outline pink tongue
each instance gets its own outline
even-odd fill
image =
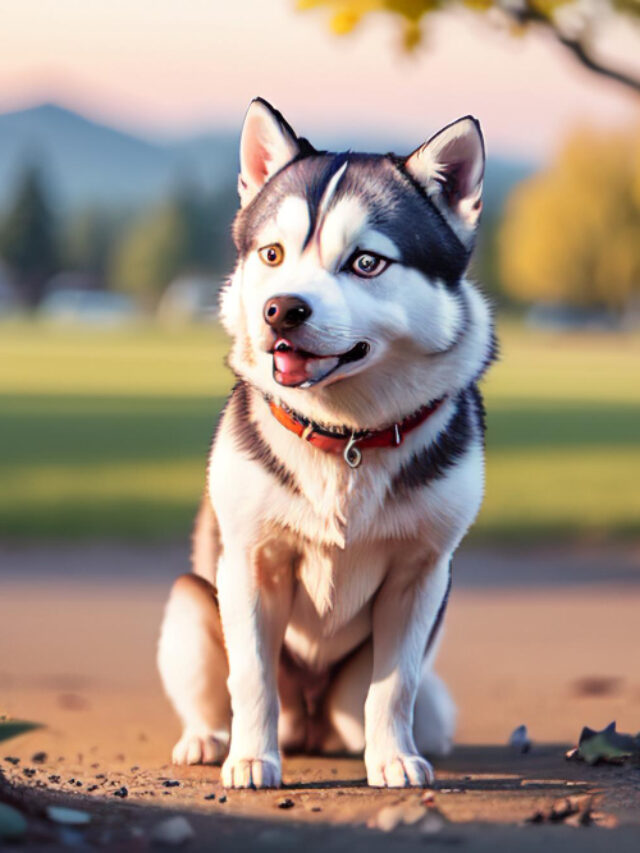
[[[284,385],[290,385],[297,384],[306,380],[308,376],[306,371],[307,357],[294,350],[289,350],[285,351],[275,351],[273,355],[275,368],[278,374],[278,380]]]

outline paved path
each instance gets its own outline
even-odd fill
[[[242,850],[296,849],[377,850],[449,849],[454,845],[470,851],[507,850],[637,850],[640,846],[640,769],[586,766],[565,761],[564,750],[575,742],[583,724],[600,727],[617,718],[619,729],[636,732],[640,727],[640,561],[632,549],[548,550],[533,553],[466,551],[456,560],[456,579],[439,666],[459,705],[458,747],[450,758],[436,762],[436,788],[428,819],[387,832],[366,827],[422,815],[419,792],[373,791],[364,784],[364,768],[359,760],[294,758],[285,762],[283,792],[230,792],[222,803],[217,768],[172,768],[166,761],[179,728],[160,690],[153,659],[157,629],[169,580],[187,564],[183,547],[94,546],[64,547],[0,547],[0,711],[43,721],[48,727],[0,747],[0,766],[13,783],[27,787],[17,795],[29,816],[31,848],[46,843],[48,851],[70,838],[41,817],[44,803],[59,801],[86,809],[94,816],[90,829],[76,837],[112,850],[145,849],[153,828],[170,810],[187,816],[197,835],[189,849]],[[619,820],[618,829],[570,828],[564,825],[521,825],[537,811],[547,812],[560,797],[593,794],[598,808]],[[535,743],[530,755],[517,755],[504,745],[513,727],[526,722]],[[41,750],[48,755],[42,764],[31,760]],[[284,797],[294,802],[290,808],[278,807]],[[4,761],[4,755],[21,759],[17,765]],[[113,796],[124,785],[127,799]]]

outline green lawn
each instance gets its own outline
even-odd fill
[[[3,538],[172,538],[186,536],[204,481],[204,463],[212,429],[232,378],[222,364],[227,345],[223,334],[210,326],[179,331],[149,327],[115,331],[62,329],[37,325],[0,324],[0,534]],[[640,340],[637,336],[533,333],[511,325],[501,330],[502,358],[485,384],[489,418],[486,502],[473,534],[477,538],[589,537],[612,538],[640,533]]]

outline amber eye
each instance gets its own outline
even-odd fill
[[[389,261],[381,256],[370,252],[357,252],[350,261],[349,268],[352,272],[361,277],[371,278],[380,274],[389,266]]]
[[[275,243],[259,249],[259,254],[262,261],[267,265],[272,267],[279,266],[282,262],[284,258],[284,249],[280,244]]]

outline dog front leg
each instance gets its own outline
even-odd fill
[[[285,630],[291,608],[292,574],[290,567],[285,563],[269,571],[262,570],[251,555],[226,548],[218,569],[218,591],[223,630],[229,665],[228,685],[231,701],[232,715],[230,749],[221,771],[223,786],[239,788],[257,788],[276,787],[281,784],[281,767],[277,735],[278,713],[277,668]]]
[[[449,580],[449,554],[414,572],[392,572],[381,588],[373,607],[373,663],[372,678],[365,704],[365,761],[369,785],[377,787],[426,786],[434,780],[431,765],[417,751],[413,733],[413,715],[423,659],[430,636],[447,595]]]

